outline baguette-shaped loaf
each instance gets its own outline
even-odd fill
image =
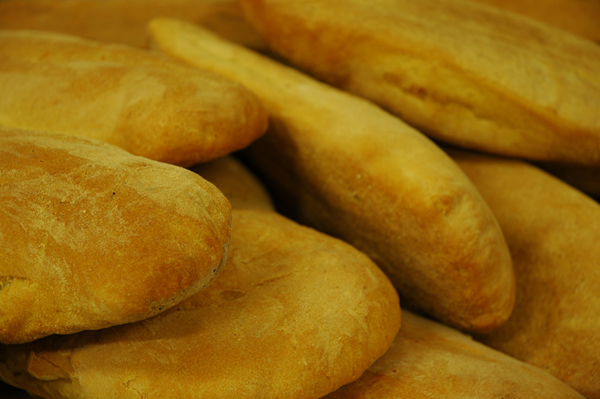
[[[270,130],[244,152],[260,173],[289,198],[288,204],[294,208],[294,218],[347,241],[367,254],[381,266],[398,289],[403,301],[464,330],[489,331],[502,323],[510,314],[514,299],[513,275],[509,252],[496,220],[472,184],[447,155],[423,135],[369,102],[321,83],[258,54],[220,39],[207,31],[181,21],[157,19],[149,25],[155,47],[200,67],[212,70],[239,81],[257,94],[271,115]]]
[[[167,17],[178,18],[207,27],[225,38],[256,49],[265,49],[264,40],[246,20],[242,14],[237,0],[66,0],[1,0],[0,5],[0,29],[19,30],[23,29],[49,31],[74,35],[93,40],[126,44],[139,47],[147,47],[146,25],[153,17]]]
[[[261,181],[241,162],[232,156],[226,156],[213,161],[195,165],[189,169],[197,173],[205,179],[213,184],[224,194],[231,204],[233,208],[249,208],[275,211],[274,205],[269,193]]]
[[[541,170],[523,162],[461,152],[451,152],[452,157],[474,182],[496,215],[503,230],[512,254],[517,286],[517,294],[514,312],[505,324],[489,335],[477,337],[483,342],[516,358],[543,368],[578,391],[588,399],[600,399],[600,317],[600,204],[578,191]]]
[[[5,95],[0,96],[0,126],[79,135],[101,140],[118,146],[136,155],[181,166],[189,166],[219,157],[244,147],[264,133],[267,122],[266,113],[255,96],[237,83],[212,73],[189,67],[156,53],[123,45],[102,43],[54,33],[29,31],[0,31],[0,86]]]
[[[593,42],[527,18],[483,4],[461,0],[339,0],[292,1],[286,0],[240,0],[249,20],[265,37],[270,47],[296,65],[329,83],[372,100],[436,139],[469,148],[535,160],[551,160],[577,164],[600,166],[600,46]]]
[[[96,329],[140,320],[154,315],[193,295],[215,278],[225,258],[230,234],[230,203],[213,185],[186,169],[134,156],[111,145],[81,137],[0,129],[0,343],[26,342],[51,334],[66,334],[88,329]]]
[[[404,310],[402,314],[402,327],[388,351],[380,358],[355,382],[347,385],[323,399],[428,399],[432,398],[459,399],[469,398],[488,399],[508,398],[515,399],[585,399],[581,395],[567,385],[541,369],[519,361],[505,354],[477,342],[470,337],[444,325],[426,319]]]
[[[49,337],[24,345],[0,346],[0,377],[37,395],[52,399],[65,398],[173,399],[190,398],[217,399],[225,398],[316,399],[359,377],[388,347],[399,329],[400,313],[398,295],[387,278],[370,259],[348,244],[292,222],[274,212],[234,209],[230,247],[227,263],[219,277],[206,289],[156,317],[136,323],[61,337]]]

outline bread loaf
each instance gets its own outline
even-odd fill
[[[592,199],[534,166],[517,161],[455,151],[450,154],[476,185],[496,215],[503,230],[512,254],[517,286],[516,302],[514,312],[505,324],[488,335],[476,337],[483,342],[518,359],[542,368],[573,387],[588,399],[600,399],[600,343],[598,339],[600,304],[600,205]]]
[[[188,67],[158,54],[124,45],[100,43],[65,35],[30,31],[0,31],[0,86],[7,95],[0,97],[0,126],[78,135],[101,140],[118,146],[136,155],[181,166],[187,166],[217,158],[244,147],[264,133],[268,116],[254,95],[238,84],[212,73]]]
[[[30,341],[51,334],[66,334],[136,321],[158,314],[207,286],[216,276],[225,259],[230,233],[230,204],[214,186],[188,170],[134,156],[109,144],[74,136],[12,130],[0,130],[0,289],[0,343],[12,344]]]
[[[258,54],[220,39],[207,31],[181,21],[157,19],[149,25],[155,47],[199,67],[215,71],[240,82],[257,94],[271,116],[269,131],[244,151],[245,156],[286,199],[294,217],[331,235],[342,238],[367,254],[383,268],[399,291],[404,304],[415,307],[464,330],[489,331],[504,322],[511,312],[514,298],[514,285],[510,255],[500,229],[491,212],[472,184],[447,155],[423,135],[369,102],[330,87]]]
[[[404,310],[402,316],[403,325],[388,351],[380,358],[355,382],[347,385],[324,398],[327,399],[427,399],[431,398],[458,399],[468,398],[487,399],[507,398],[516,399],[528,399],[532,398],[545,399],[585,399],[581,395],[540,368],[534,367],[476,342],[472,338],[446,326],[429,320]]]
[[[437,140],[460,146],[497,154],[530,159],[600,166],[600,48],[596,43],[523,17],[483,4],[462,0],[377,0],[373,1],[351,0],[338,1],[240,0],[248,19],[265,37],[270,48],[295,65],[336,86],[370,99]]]
[[[156,317],[135,323],[61,337],[49,337],[24,345],[0,346],[0,378],[38,395],[51,399],[64,398],[178,399],[185,398],[318,398],[359,377],[365,369],[387,350],[399,327],[400,315],[398,296],[387,278],[366,256],[347,244],[292,222],[273,212],[233,209],[231,241],[227,263],[219,276],[209,287]]]

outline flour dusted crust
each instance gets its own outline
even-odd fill
[[[535,21],[482,4],[461,0],[379,0],[366,2],[361,0],[327,1],[240,0],[248,19],[265,36],[270,48],[304,70],[329,83],[372,100],[436,139],[472,149],[535,160],[551,160],[583,165],[600,165],[600,48],[596,43]]]
[[[236,0],[66,0],[1,0],[0,5],[0,29],[14,30],[25,29],[57,32],[74,35],[93,40],[126,44],[139,47],[147,47],[146,24],[154,17],[167,17],[178,18],[204,26],[224,37],[255,49],[265,49],[264,40],[245,19]]]
[[[292,209],[288,214],[331,235],[342,238],[370,256],[388,275],[399,291],[404,304],[414,307],[461,329],[483,332],[495,328],[509,317],[514,301],[514,283],[510,255],[497,221],[470,181],[445,153],[423,135],[369,102],[321,83],[258,54],[220,39],[209,32],[180,21],[156,18],[149,26],[154,47],[201,68],[210,69],[240,82],[256,93],[271,115],[269,131],[243,151],[244,156],[278,191]]]
[[[0,347],[0,377],[45,398],[141,398],[152,399],[257,397],[262,398],[318,398],[359,377],[365,369],[387,350],[399,327],[400,315],[398,296],[387,278],[366,256],[347,244],[295,223],[273,212],[234,209],[230,247],[227,262],[220,275],[209,287],[156,317],[135,323],[62,337],[48,337],[29,344]]]
[[[264,133],[267,123],[267,115],[255,96],[239,84],[212,73],[189,67],[156,53],[123,45],[95,42],[71,36],[47,32],[25,31],[0,31],[0,84],[8,95],[0,97],[0,126],[78,135],[101,140],[118,146],[136,155],[181,166],[187,166],[217,158],[244,147]]]
[[[501,398],[522,399],[536,398],[545,399],[585,399],[579,393],[541,369],[522,362],[477,342],[470,337],[444,325],[429,320],[407,311],[402,311],[402,327],[388,351],[380,358],[355,382],[347,385],[324,398],[329,399],[427,399],[431,398],[458,399],[466,398],[493,399]]]
[[[488,335],[476,336],[483,342],[518,359],[542,368],[574,388],[588,399],[600,399],[600,342],[598,338],[600,305],[600,204],[573,188],[532,165],[522,162],[475,154],[454,151],[450,154],[476,185],[496,215],[505,234],[513,259],[517,289],[515,309],[506,323]]]
[[[155,315],[197,292],[215,278],[225,258],[230,231],[230,204],[214,186],[188,170],[135,156],[108,144],[81,137],[3,129],[0,133],[0,235],[2,243],[0,256],[0,343],[26,342],[51,334],[64,334],[136,321]]]

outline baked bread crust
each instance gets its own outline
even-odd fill
[[[482,4],[460,0],[379,0],[366,2],[361,0],[327,1],[240,0],[248,20],[265,36],[270,48],[300,68],[333,85],[368,98],[434,138],[456,145],[502,155],[586,165],[600,165],[600,48],[596,43],[527,18]]]
[[[0,346],[0,376],[10,383],[47,398],[122,398],[170,399],[191,398],[318,398],[359,377],[365,369],[387,350],[399,328],[400,312],[398,296],[390,282],[371,260],[348,244],[297,224],[273,212],[233,209],[230,251],[221,275],[206,289],[158,316],[136,323],[62,337],[52,336],[25,345]]]
[[[581,395],[543,370],[517,360],[474,341],[468,336],[448,327],[403,310],[402,315],[402,327],[388,351],[380,358],[356,381],[341,388],[323,399],[389,399],[470,398],[487,399],[508,398],[585,399]]]
[[[156,53],[123,45],[95,42],[71,36],[47,32],[23,31],[2,31],[0,35],[0,84],[9,95],[0,97],[0,126],[78,135],[104,141],[118,146],[136,155],[181,166],[189,166],[225,155],[244,147],[264,133],[267,125],[267,115],[257,98],[239,84],[212,73],[187,66]]]
[[[509,317],[514,301],[514,283],[510,255],[497,221],[471,182],[447,155],[423,135],[369,102],[321,83],[258,54],[220,39],[210,32],[181,21],[156,18],[149,27],[155,47],[199,67],[215,71],[240,82],[256,93],[271,115],[269,132],[242,151],[263,178],[285,195],[294,212],[292,217],[331,235],[342,238],[370,256],[386,273],[399,291],[405,305],[416,307],[458,328],[483,332],[495,328]]]
[[[504,232],[512,255],[517,286],[516,304],[513,313],[506,323],[488,335],[476,337],[481,341],[518,359],[542,368],[574,388],[588,399],[600,399],[600,343],[598,339],[600,306],[600,204],[577,190],[532,165],[522,162],[463,152],[450,152],[453,158],[472,180],[495,213]]]
[[[99,141],[73,136],[14,130],[0,130],[0,236],[3,242],[0,252],[0,342],[13,344],[30,341],[51,334],[66,334],[136,321],[155,315],[199,291],[214,279],[225,259],[230,232],[230,204],[214,186],[188,170],[138,157]]]

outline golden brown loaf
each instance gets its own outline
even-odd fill
[[[380,358],[355,382],[347,385],[324,398],[329,399],[429,399],[433,398],[456,399],[470,398],[485,399],[509,398],[514,399],[585,399],[579,393],[541,369],[526,364],[474,341],[468,336],[448,327],[403,310],[402,315],[402,327],[387,353]]]
[[[600,204],[583,194],[535,167],[521,162],[453,151],[452,156],[478,188],[496,215],[504,232],[512,254],[517,285],[517,294],[514,312],[505,324],[489,335],[478,337],[485,343],[514,357],[542,368],[573,387],[588,399],[600,399],[600,317]]]
[[[274,205],[267,190],[260,180],[242,163],[232,156],[226,156],[210,162],[195,165],[189,169],[194,171],[213,184],[224,194],[234,208],[247,208],[269,210],[274,211]]]
[[[600,166],[600,47],[596,43],[535,21],[482,4],[460,0],[348,0],[340,1],[240,0],[249,20],[264,35],[270,47],[299,67],[334,85],[372,100],[436,139],[457,145],[484,151],[536,160],[552,160],[579,164]]]
[[[254,95],[237,83],[208,72],[189,67],[152,52],[123,45],[94,42],[72,36],[32,31],[0,31],[0,85],[7,94],[0,97],[0,126],[79,135],[101,140],[118,146],[134,154],[164,162],[185,166],[214,159],[244,147],[265,132],[268,116]]]
[[[126,44],[141,47],[147,47],[146,25],[153,17],[167,17],[178,18],[204,26],[224,37],[255,49],[266,49],[265,41],[245,19],[236,0],[66,0],[1,0],[0,5],[0,29],[20,30],[24,29],[48,31],[74,35],[93,40]]]
[[[188,170],[134,156],[111,145],[81,137],[12,130],[0,130],[0,262],[0,343],[23,343],[51,334],[64,334],[136,321],[155,315],[199,291],[215,278],[225,258],[230,234],[230,205],[224,196],[211,184]]]
[[[514,298],[514,285],[510,256],[497,222],[473,185],[447,155],[424,136],[371,103],[318,82],[293,70],[182,21],[159,19],[149,25],[156,48],[203,68],[213,70],[240,82],[256,93],[271,115],[270,130],[244,152],[258,169],[287,195],[301,221],[347,241],[366,253],[382,267],[399,290],[404,304],[410,304],[462,329],[488,331],[501,324],[510,314]]]
[[[398,296],[387,278],[366,256],[347,244],[292,222],[273,212],[234,209],[229,256],[221,274],[208,288],[158,316],[136,323],[61,337],[48,337],[29,344],[0,347],[0,377],[45,398],[130,398],[134,399],[229,398],[318,398],[359,377],[365,369],[387,350],[398,330],[400,319]]]

